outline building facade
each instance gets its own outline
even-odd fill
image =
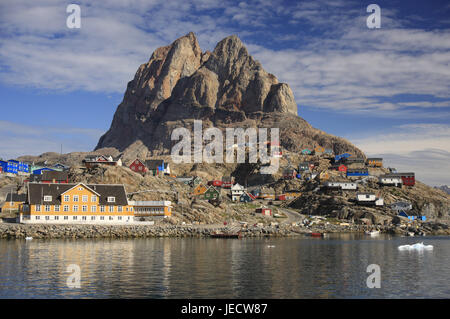
[[[26,203],[21,207],[20,214],[20,223],[46,223],[77,224],[90,223],[97,224],[128,223],[133,222],[134,211],[133,206],[129,205],[127,198],[125,189],[123,185],[111,185],[97,184],[87,185],[82,183],[74,184],[58,184],[28,183],[27,188],[28,194]]]

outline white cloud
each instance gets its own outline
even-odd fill
[[[47,152],[60,152],[62,143],[64,153],[79,151],[88,151],[93,149],[103,132],[97,129],[65,127],[46,127],[32,126],[5,121],[0,121],[0,132],[3,137],[0,142],[0,157],[4,159],[14,158],[24,155],[38,155]]]

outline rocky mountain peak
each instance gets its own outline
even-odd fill
[[[133,80],[129,82],[123,101],[118,107],[109,131],[100,139],[96,149],[112,147],[129,153],[131,157],[139,155],[144,157],[148,151],[154,154],[167,153],[171,147],[171,131],[178,126],[190,127],[194,119],[202,119],[205,123],[221,128],[232,126],[239,127],[280,127],[281,141],[282,145],[290,149],[296,149],[306,146],[313,147],[319,144],[325,147],[333,147],[332,143],[338,143],[336,150],[351,150],[355,147],[325,136],[324,133],[314,129],[305,121],[297,116],[297,106],[293,93],[288,84],[279,82],[275,76],[265,71],[261,64],[252,57],[242,41],[235,35],[229,36],[220,41],[212,52],[203,52],[193,32],[179,38],[169,45],[156,49],[147,63],[142,64],[138,69]],[[283,133],[288,137],[283,140]]]

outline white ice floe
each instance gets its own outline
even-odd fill
[[[433,246],[431,245],[424,245],[422,241],[421,243],[417,243],[412,245],[402,245],[397,248],[400,250],[433,250]]]
[[[30,237],[27,237],[24,239],[28,240],[32,240],[34,238]]]

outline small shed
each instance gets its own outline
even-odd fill
[[[264,216],[272,216],[272,210],[270,208],[262,207],[260,208],[258,208],[254,211],[258,214],[260,214]]]

